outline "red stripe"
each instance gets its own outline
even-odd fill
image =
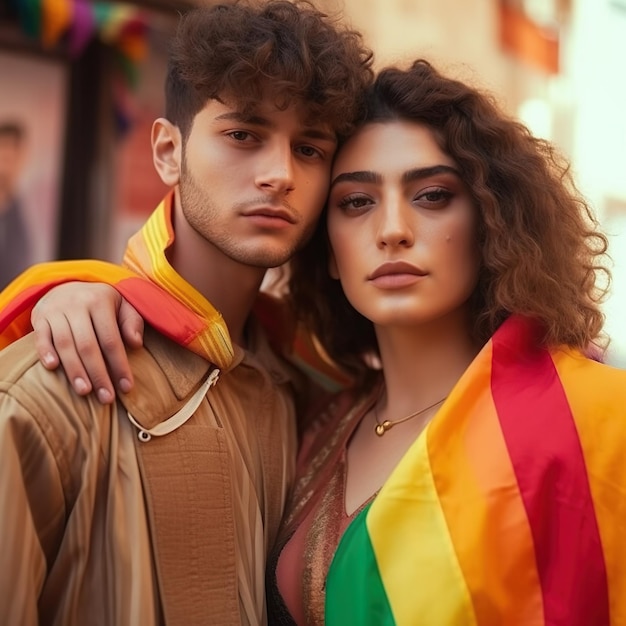
[[[125,298],[137,309],[144,319],[158,331],[185,347],[192,342],[207,326],[204,320],[160,286],[143,277],[133,277],[123,279],[113,285],[121,295]]]
[[[582,450],[571,411],[555,367],[548,352],[541,349],[529,349],[534,332],[529,322],[519,319],[509,319],[493,338],[492,392],[503,433],[527,513],[534,541],[538,569],[544,597],[545,623],[549,625],[586,626],[609,625],[607,578],[603,552]]]

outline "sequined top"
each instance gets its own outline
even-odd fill
[[[269,623],[276,624],[319,625],[324,623],[325,579],[336,548],[345,530],[355,516],[374,498],[375,494],[349,515],[345,511],[345,490],[347,470],[347,444],[362,418],[372,406],[381,389],[375,388],[372,393],[357,400],[348,392],[341,394],[338,400],[330,403],[314,428],[305,437],[299,459],[299,480],[287,512],[287,531],[269,563],[268,596]],[[353,408],[348,411],[344,410],[347,405]]]

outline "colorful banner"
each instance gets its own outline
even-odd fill
[[[118,129],[122,135],[132,123],[131,105],[129,92],[137,86],[139,75],[139,64],[146,57],[148,21],[144,12],[130,4],[111,2],[83,0],[10,0],[22,31],[29,37],[38,39],[46,51],[58,46],[66,50],[71,61],[77,59],[93,39],[97,38],[116,52],[117,75],[114,79],[114,105]]]
[[[114,47],[120,56],[120,65],[128,83],[134,86],[137,73],[137,65],[145,56],[147,48],[147,20],[142,11],[133,5],[120,3],[82,0],[12,0],[22,31],[27,35],[39,39],[46,49],[65,44],[71,59],[79,56],[90,41],[96,36],[106,44]]]

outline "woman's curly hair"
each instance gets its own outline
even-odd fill
[[[279,107],[286,107],[295,100],[305,104],[312,122],[323,121],[333,128],[340,139],[352,130],[354,120],[360,112],[365,88],[373,81],[372,52],[364,47],[360,33],[348,29],[338,18],[326,15],[304,0],[260,0],[256,2],[237,2],[193,9],[183,16],[171,45],[166,82],[166,117],[177,125],[186,140],[195,116],[210,99],[233,97],[244,112],[255,106],[264,96],[264,90],[270,87]]]
[[[534,317],[544,328],[544,345],[564,345],[584,349],[597,342],[605,319],[598,305],[609,284],[610,274],[603,262],[608,240],[599,230],[593,212],[574,186],[568,165],[549,142],[532,136],[525,126],[503,114],[492,98],[463,83],[443,76],[427,62],[419,59],[407,70],[392,68],[382,70],[367,94],[366,112],[359,125],[400,119],[427,125],[434,133],[441,148],[455,160],[478,210],[481,263],[478,285],[471,299],[475,339],[483,344],[511,313]],[[292,262],[289,289],[296,315],[308,325],[333,359],[358,378],[367,372],[362,355],[378,353],[373,324],[354,310],[345,297],[339,283],[328,275],[328,242],[324,215],[308,245]],[[598,274],[604,275],[604,289],[598,285]]]

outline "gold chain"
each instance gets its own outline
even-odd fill
[[[422,414],[436,406],[444,402],[447,398],[447,395],[445,397],[430,405],[407,416],[397,420],[384,420],[383,422],[379,422],[378,413],[378,408],[377,403],[374,407],[374,415],[376,423],[374,431],[377,436],[381,437],[394,426],[409,420]]]

